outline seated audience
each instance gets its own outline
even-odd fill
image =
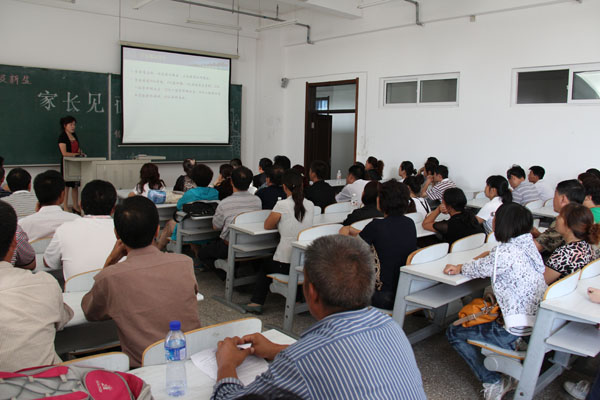
[[[0,370],[10,372],[42,365],[49,365],[62,362],[55,351],[54,344],[56,330],[61,330],[73,315],[73,311],[63,303],[62,291],[56,279],[45,272],[34,273],[15,267],[9,263],[16,248],[16,239],[17,217],[13,208],[4,202],[0,201],[0,264],[0,296],[2,303],[0,314]]]
[[[197,187],[190,175],[191,172],[195,164],[195,160],[187,158],[182,162],[183,169],[186,174],[179,176],[173,188],[174,191],[178,191],[185,192],[190,189]]]
[[[417,171],[414,167],[413,163],[410,161],[403,161],[400,165],[398,172],[399,177],[400,175],[400,180],[398,181],[403,182],[406,178],[417,175]]]
[[[30,270],[36,269],[36,256],[35,251],[31,245],[29,239],[27,235],[18,224],[17,226],[15,235],[16,241],[16,247],[12,256],[10,262],[14,267]]]
[[[165,337],[171,320],[180,320],[183,332],[200,328],[196,296],[198,289],[191,259],[185,255],[162,253],[152,244],[158,233],[159,227],[159,217],[156,207],[149,199],[139,196],[127,199],[115,209],[114,230],[117,240],[102,269],[95,277],[93,287],[83,298],[81,304],[86,319],[93,321],[113,319],[117,325],[120,343],[123,352],[129,356],[131,368],[141,366],[142,354],[147,346]],[[125,255],[127,260],[119,262]]]
[[[389,399],[393,398],[409,400],[425,399],[421,376],[411,347],[401,327],[390,318],[369,306],[375,283],[375,273],[372,254],[367,245],[356,239],[336,235],[318,238],[306,250],[303,292],[310,312],[318,322],[306,331],[298,341],[290,346],[274,344],[259,333],[252,334],[242,337],[227,338],[218,344],[217,354],[218,374],[212,398],[218,400],[237,398],[278,390],[290,391],[302,399]],[[236,368],[250,354],[273,361],[268,370],[246,387],[238,378]],[[252,347],[240,351],[237,344],[251,343]]]
[[[470,210],[465,209],[467,201],[465,196],[462,190],[458,188],[449,188],[444,193],[441,206],[437,208],[427,215],[422,224],[423,228],[430,231],[438,233],[444,242],[451,244],[457,240],[473,234],[484,232],[484,230]],[[450,219],[442,221],[435,222],[440,213],[445,213],[450,215]]]
[[[19,219],[32,214],[36,212],[37,204],[38,200],[34,193],[31,192],[31,176],[24,168],[13,168],[8,174],[6,178],[7,184],[11,194],[3,198],[3,200],[14,208]]]
[[[0,166],[0,198],[6,197],[10,195],[12,193],[9,191],[4,189],[3,185],[5,177],[5,171],[3,167],[4,166]]]
[[[600,226],[594,223],[593,215],[589,209],[583,205],[575,203],[569,203],[562,208],[559,215],[556,219],[556,229],[562,236],[565,244],[557,248],[550,256],[545,263],[546,267],[544,275],[546,283],[549,285],[555,281],[573,273],[579,270],[595,259],[595,252],[592,245],[598,245],[600,237]]]
[[[157,165],[152,163],[147,163],[142,166],[140,173],[140,180],[131,193],[130,191],[129,197],[133,196],[140,195],[147,197],[150,190],[165,190],[165,185],[164,181],[160,177],[159,169]]]
[[[563,207],[571,202],[582,204],[585,198],[585,190],[582,184],[576,180],[573,179],[560,182],[556,188],[553,203],[553,208],[555,212],[559,213]],[[564,240],[560,233],[556,230],[556,220],[554,220],[546,231],[540,233],[535,227],[531,232],[535,239],[536,246],[543,256],[545,261],[555,249],[565,244]]]
[[[343,202],[352,201],[354,198],[359,204],[363,192],[366,185],[369,181],[364,179],[365,172],[364,167],[355,164],[349,168],[347,177],[346,178],[346,184],[343,188],[335,197],[337,202]]]
[[[103,267],[104,262],[114,246],[116,240],[114,234],[114,223],[111,215],[114,210],[117,195],[114,186],[109,182],[98,180],[94,180],[85,185],[81,193],[81,206],[84,213],[84,217],[63,224],[57,228],[53,237],[44,254],[44,262],[50,269],[58,269],[62,266],[65,281],[74,275]]]
[[[384,162],[372,156],[369,156],[365,164],[365,170],[366,174],[365,178],[369,180],[373,180],[378,181],[382,179],[383,174]]]
[[[320,160],[316,160],[311,163],[309,170],[309,177],[312,184],[305,187],[305,198],[312,201],[314,205],[319,207],[323,210],[329,205],[336,202],[335,195],[335,189],[328,184],[324,179],[329,168],[326,162]]]
[[[280,240],[271,262],[263,263],[257,275],[253,293],[250,303],[242,306],[246,311],[260,313],[265,302],[271,280],[267,275],[273,273],[289,274],[292,249],[292,242],[296,240],[298,235],[302,231],[313,226],[314,206],[312,202],[304,198],[302,178],[295,170],[291,169],[283,173],[282,184],[286,196],[285,200],[278,201],[264,223],[264,228],[268,230],[277,228],[280,234]]]
[[[525,171],[519,166],[514,165],[507,172],[507,178],[512,190],[513,201],[519,204],[523,205],[540,199],[538,191],[533,184],[525,180]]]
[[[258,197],[248,192],[248,188],[252,181],[252,171],[245,167],[240,167],[233,170],[231,179],[233,187],[233,194],[220,202],[212,219],[213,229],[221,231],[220,238],[204,247],[199,248],[197,255],[204,268],[213,269],[215,259],[227,259],[228,253],[229,226],[233,221],[237,215],[245,212],[261,210],[261,202]]]
[[[448,168],[443,165],[438,165],[435,170],[433,175],[428,175],[421,191],[421,197],[425,197],[433,201],[441,201],[442,198],[445,191],[450,188],[455,188],[456,184],[448,178]]]
[[[425,217],[431,211],[431,207],[426,199],[420,196],[421,189],[424,179],[422,175],[417,175],[415,176],[409,176],[404,179],[403,183],[408,187],[410,191],[410,195],[412,200],[415,205],[415,212],[420,213]]]
[[[540,199],[545,201],[549,199],[553,198],[554,194],[553,188],[549,184],[543,180],[545,173],[545,169],[540,166],[531,166],[529,170],[528,177],[528,181],[534,185],[538,192]]]
[[[303,183],[303,187],[307,187],[309,185],[309,181],[306,175],[304,166],[303,166],[299,164],[294,164],[291,169],[295,170],[297,172],[301,175]]]
[[[290,159],[286,156],[282,155],[278,155],[274,157],[273,164],[276,165],[280,166],[285,171],[286,171],[291,168],[291,163]]]
[[[255,175],[253,178],[253,186],[260,189],[266,182],[266,178],[265,169],[272,166],[273,162],[268,158],[262,158],[259,160],[259,164],[258,168],[259,174]]]
[[[495,212],[502,204],[506,204],[512,202],[512,194],[509,187],[508,181],[503,177],[499,175],[492,175],[486,181],[486,186],[484,191],[485,195],[490,201],[483,206],[476,215],[477,220],[482,224],[487,234],[493,231],[492,223]]]
[[[229,196],[233,193],[233,188],[231,182],[231,178],[232,172],[234,168],[228,164],[222,164],[219,169],[219,176],[214,186],[214,188],[218,191],[219,195],[219,200],[223,200],[225,198]]]
[[[583,204],[590,209],[594,217],[594,223],[600,223],[600,179],[592,178],[590,179],[586,179],[582,181],[585,191],[585,196]]]
[[[376,274],[375,290],[372,300],[373,306],[385,309],[393,308],[400,272],[400,268],[406,264],[406,260],[410,253],[417,249],[416,227],[412,219],[405,216],[410,200],[409,190],[405,185],[393,179],[382,184],[378,196],[378,205],[384,215],[384,219],[373,219],[361,232],[350,226],[342,227],[339,234],[355,236],[359,235],[365,242],[374,248],[379,265],[375,264]]]
[[[504,326],[497,321],[467,327],[450,325],[446,333],[449,342],[467,363],[482,383],[485,399],[500,399],[516,385],[509,377],[503,378],[501,374],[489,370],[484,366],[480,348],[469,344],[468,339],[481,340],[499,347],[518,351],[517,345],[521,342],[520,338],[531,334],[541,299],[547,287],[543,276],[544,264],[532,241],[531,232],[533,219],[530,211],[519,204],[510,203],[501,206],[495,216],[495,235],[500,244],[493,248],[488,256],[460,265],[447,265],[443,272],[451,275],[462,274],[470,279],[492,277],[492,287],[502,314]]]
[[[595,168],[589,168],[586,172],[591,174],[595,176],[596,178],[600,179],[600,170],[599,170]]]
[[[62,176],[58,171],[53,170],[49,170],[36,176],[34,180],[34,190],[39,203],[39,210],[35,213],[21,219],[19,224],[27,234],[30,242],[45,238],[51,238],[58,227],[64,223],[81,217],[79,215],[63,211],[61,207],[65,196],[65,182]]]
[[[346,218],[342,223],[345,226],[351,225],[355,222],[366,219],[384,217],[383,213],[378,209],[377,204],[378,193],[380,189],[381,185],[378,181],[370,181],[365,187],[361,199],[363,206],[355,210],[350,214]]]
[[[435,157],[431,156],[430,158],[429,156],[423,166],[417,171],[417,174],[422,175],[424,175],[424,179],[425,178],[430,174],[428,172],[434,173],[433,172],[438,165],[440,165],[439,160]],[[427,167],[429,163],[429,170]]]
[[[229,164],[235,169],[239,168],[239,167],[243,166],[241,159],[238,158],[234,158],[230,160]]]
[[[194,183],[194,187],[185,192],[183,196],[178,201],[176,207],[178,211],[182,210],[184,204],[185,204],[197,201],[214,201],[218,200],[219,194],[217,190],[208,186],[212,180],[213,172],[211,168],[204,164],[195,164],[193,168],[190,172],[190,176]],[[175,220],[171,219],[165,224],[158,241],[157,246],[160,250],[164,249],[170,240],[176,240],[177,224]]]
[[[262,209],[272,209],[279,200],[284,199],[286,195],[282,186],[282,177],[284,173],[283,168],[277,165],[275,165],[266,169],[266,187],[257,191],[255,195],[260,198],[262,205]]]

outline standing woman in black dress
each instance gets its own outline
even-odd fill
[[[61,153],[61,171],[64,177],[64,164],[62,158],[66,157],[83,156],[85,155],[79,145],[78,139],[75,133],[76,125],[76,119],[72,116],[66,116],[60,119],[61,133],[58,139],[58,146]],[[72,210],[74,213],[81,214],[78,201],[78,189],[80,185],[80,182],[71,181],[66,183],[66,190],[63,207],[64,211],[68,211],[68,194],[69,188],[71,188],[72,196]]]

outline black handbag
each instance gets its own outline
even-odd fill
[[[211,216],[215,214],[216,209],[218,205],[218,202],[210,201],[211,202],[203,201],[197,201],[189,203],[182,205],[182,210],[185,214],[184,218],[178,219],[177,216],[177,212],[174,217],[176,222],[180,222],[189,217],[194,217]]]

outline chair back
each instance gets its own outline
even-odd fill
[[[449,244],[447,243],[439,243],[419,249],[411,253],[408,257],[406,263],[408,265],[420,264],[430,262],[442,258],[448,254]]]
[[[352,227],[360,231],[362,231],[365,227],[367,225],[373,220],[373,218],[369,218],[367,219],[366,219],[354,222],[351,226]]]
[[[322,210],[320,206],[314,206],[314,215],[316,216],[322,214]]]
[[[456,240],[450,247],[450,253],[471,250],[480,247],[485,243],[486,237],[485,233],[478,233],[471,235],[467,236],[461,239]]]
[[[480,191],[482,192],[478,192],[475,196],[475,199],[484,198],[486,198],[485,191]]]
[[[542,208],[544,204],[544,201],[542,200],[538,200],[530,202],[526,204],[525,203],[525,207],[532,211]]]
[[[553,198],[549,198],[551,199],[547,199],[544,203],[543,207],[548,207],[553,206]]]
[[[125,372],[129,371],[129,358],[124,352],[108,352],[110,353],[99,354],[67,361],[57,365],[66,365],[84,367],[89,367],[100,368],[113,371]]]
[[[499,243],[496,238],[494,232],[490,232],[487,236],[485,243],[487,243],[495,245],[499,244]]]
[[[45,238],[40,238],[31,242],[30,243],[36,254],[44,254],[45,251],[49,244],[52,239],[52,237],[43,237]]]
[[[600,275],[600,259],[596,259],[596,260],[591,262],[581,269],[581,272],[580,279],[586,279],[594,277]]]
[[[210,348],[216,348],[219,341],[226,337],[241,336],[262,331],[262,321],[254,317],[249,317],[208,326],[191,331],[185,332],[187,350],[188,356]],[[165,363],[164,339],[147,346],[142,355],[142,367],[156,365]]]
[[[414,212],[415,213],[411,213],[405,214],[405,216],[410,218],[414,221],[415,225],[423,222],[424,218],[424,216],[422,213]]]
[[[579,279],[581,273],[581,269],[561,279],[556,281],[549,286],[544,293],[543,300],[547,300],[555,298],[564,296],[572,292],[576,289]]]
[[[89,291],[92,287],[94,283],[94,276],[99,273],[102,269],[93,270],[71,276],[70,278],[65,281],[64,292],[85,292]]]
[[[343,225],[339,224],[325,224],[308,228],[302,231],[298,235],[298,241],[307,241],[316,239],[322,236],[333,235],[338,234]]]
[[[267,219],[268,216],[271,212],[271,210],[259,210],[255,211],[243,212],[235,217],[234,222],[236,224],[263,222]]]
[[[340,203],[335,203],[328,205],[330,206],[325,207],[324,214],[338,213],[342,213],[344,212],[348,213],[352,211],[352,207],[351,202],[342,202]]]

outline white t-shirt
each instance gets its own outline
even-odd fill
[[[335,198],[337,202],[344,202],[351,201],[354,193],[358,204],[362,206],[362,196],[364,188],[369,181],[367,180],[359,179],[350,184],[348,184],[343,188],[341,192],[336,195]]]
[[[412,199],[415,203],[417,213],[421,213],[424,217],[425,216],[431,211],[431,209],[426,199],[422,198],[417,198],[413,197]]]
[[[540,199],[545,200],[544,201],[554,197],[554,189],[543,180],[538,180],[534,185],[535,187],[538,191],[540,198]]]
[[[281,217],[277,227],[280,234],[280,241],[273,257],[274,260],[283,263],[290,263],[291,259],[292,248],[291,243],[296,240],[299,233],[303,230],[312,227],[314,215],[314,204],[310,201],[304,198],[303,204],[306,211],[302,222],[298,221],[294,214],[294,202],[291,196],[283,200],[278,201],[271,212],[281,213]]]
[[[56,231],[44,254],[44,259],[50,268],[58,269],[62,266],[65,280],[69,279],[71,276],[96,269],[102,268],[116,241],[113,219],[109,216],[87,216],[62,224]]]
[[[502,205],[502,200],[500,196],[496,196],[482,207],[477,214],[477,216],[485,221],[484,226],[486,233],[490,233],[492,230],[492,225],[494,214],[498,208]]]
[[[44,206],[37,212],[19,220],[19,224],[28,236],[30,242],[43,238],[51,238],[54,234],[55,230],[64,223],[70,221],[81,218],[81,217],[73,213],[63,211],[61,207],[57,205],[53,205],[51,206]]]

